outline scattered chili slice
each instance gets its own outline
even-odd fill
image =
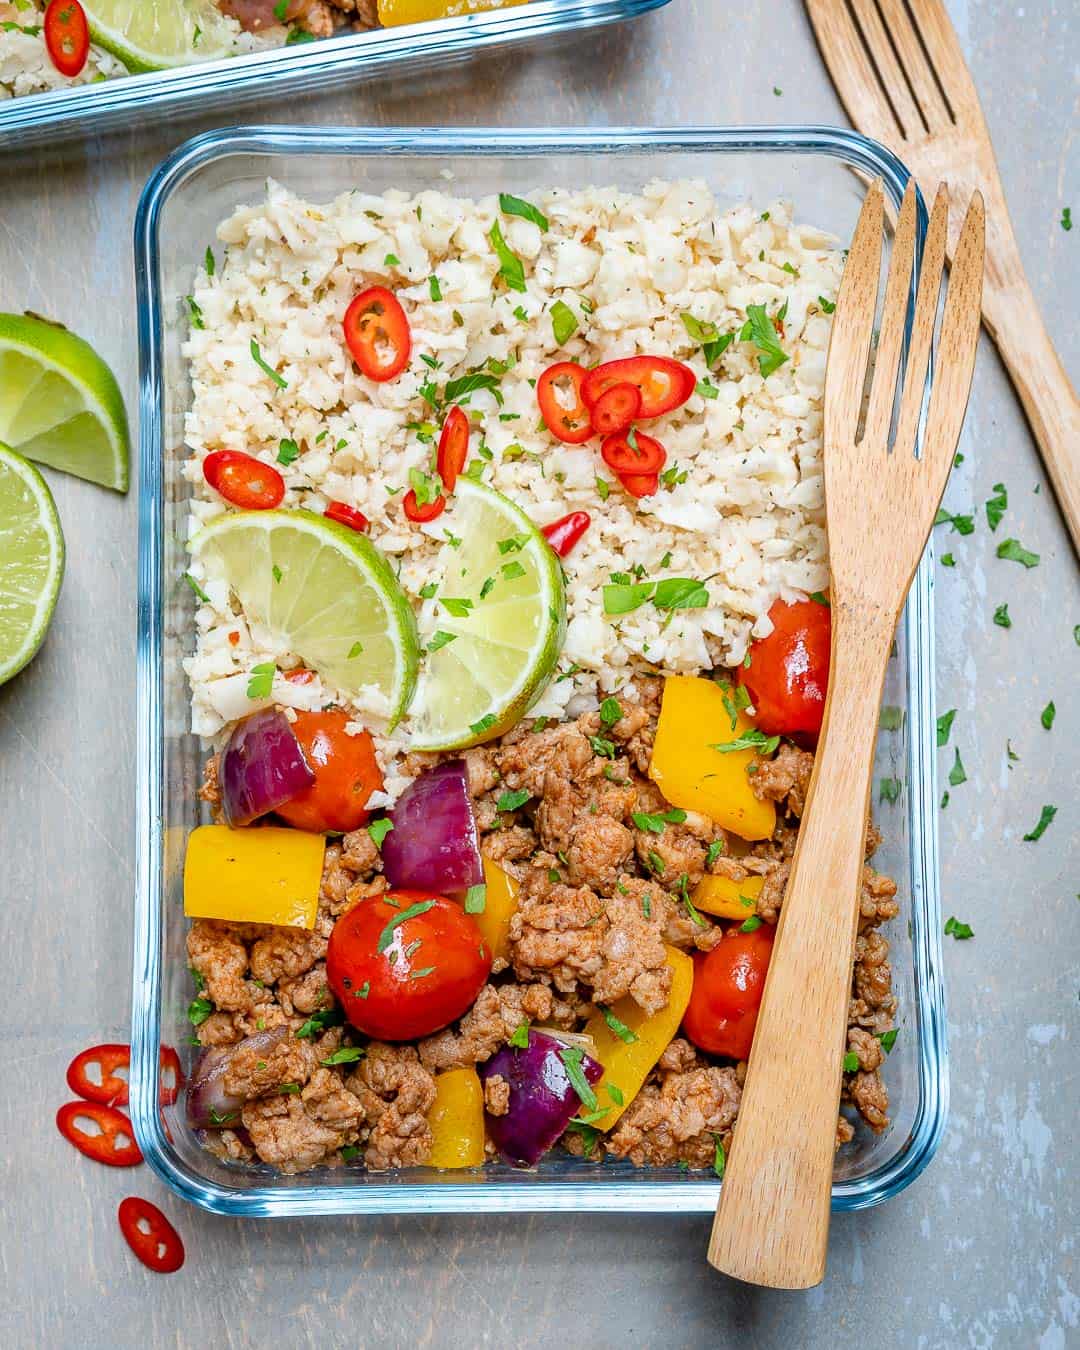
[[[170,1046],[161,1046],[159,1053],[159,1104],[163,1106],[171,1105],[176,1102],[183,1080],[182,1070],[177,1052]]]
[[[549,431],[564,443],[577,445],[585,442],[594,434],[591,422],[589,409],[584,400],[582,392],[587,373],[582,367],[572,362],[560,362],[550,367],[540,376],[536,387],[537,399],[542,418]]]
[[[284,480],[276,469],[241,451],[223,450],[208,454],[203,462],[203,471],[207,483],[230,503],[242,509],[256,510],[273,509],[281,503],[285,490]]]
[[[659,441],[637,430],[633,437],[633,444],[626,434],[619,433],[606,437],[601,448],[601,455],[605,463],[619,476],[656,476],[662,468],[666,460],[666,451]]]
[[[469,438],[469,424],[467,416],[459,406],[453,405],[447,414],[440,437],[437,451],[436,468],[447,492],[453,492],[458,477],[465,465],[468,456]]]
[[[587,531],[591,523],[591,518],[586,511],[575,511],[543,527],[542,531],[553,551],[561,558],[566,557]]]
[[[427,523],[438,517],[446,507],[446,498],[441,495],[437,496],[434,501],[424,504],[419,504],[414,490],[410,489],[403,499],[403,510],[406,517],[411,521],[418,523]]]
[[[118,1075],[115,1070],[130,1067],[130,1046],[110,1043],[87,1048],[76,1055],[67,1068],[66,1080],[71,1091],[86,1101],[112,1106],[125,1106],[129,1098],[129,1080]],[[164,1106],[175,1103],[182,1083],[182,1073],[178,1056],[174,1049],[164,1046],[159,1049],[159,1103]],[[94,1065],[98,1067],[99,1075],[97,1081],[89,1076],[88,1069]]]
[[[369,522],[366,516],[357,509],[338,501],[331,501],[323,514],[328,518],[342,524],[358,532],[363,533],[369,529]]]
[[[159,1208],[141,1197],[131,1196],[122,1200],[118,1208],[118,1218],[121,1231],[131,1250],[144,1265],[158,1273],[170,1273],[179,1269],[185,1261],[185,1248],[175,1229]]]
[[[620,485],[632,496],[639,499],[656,494],[659,490],[659,476],[655,474],[624,474],[619,476]]]
[[[131,1124],[127,1117],[117,1109],[108,1105],[80,1100],[68,1103],[61,1107],[56,1114],[56,1123],[60,1133],[82,1153],[93,1160],[112,1166],[133,1166],[143,1161],[142,1154],[134,1139]],[[99,1133],[92,1134],[78,1123],[88,1120],[98,1125]]]
[[[596,433],[604,436],[626,431],[641,414],[642,398],[640,390],[632,383],[613,384],[603,392],[591,409],[591,426]]]
[[[70,78],[78,76],[83,69],[88,58],[90,43],[89,28],[85,12],[79,0],[51,0],[45,12],[43,23],[45,44],[50,58],[55,68],[63,75]]]
[[[343,322],[345,340],[354,361],[364,375],[377,382],[385,382],[397,376],[407,365],[411,352],[411,334],[407,316],[395,295],[385,287],[375,286],[365,290],[355,297],[346,311]]]
[[[284,677],[288,682],[299,685],[305,685],[313,683],[316,677],[315,672],[305,667],[301,667],[286,672]]]
[[[610,389],[624,383],[634,385],[641,394],[640,418],[651,419],[676,409],[687,401],[696,387],[696,376],[690,368],[672,358],[652,356],[638,356],[604,363],[589,372],[582,386],[582,397],[591,410],[595,408],[604,394]]]

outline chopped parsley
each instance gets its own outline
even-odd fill
[[[483,581],[479,594],[479,599],[484,600],[490,594],[496,583],[495,577],[489,576]]]
[[[367,831],[376,848],[380,849],[388,833],[394,829],[393,821],[387,817],[383,817],[370,822],[367,827]]]
[[[529,1023],[527,1019],[523,1019],[518,1025],[509,1039],[508,1044],[514,1048],[525,1049],[529,1047]]]
[[[610,493],[610,486],[608,482],[602,478],[598,477],[595,480],[595,486],[598,494],[602,500],[606,501]]]
[[[341,1047],[320,1062],[324,1067],[356,1062],[365,1056],[366,1052],[363,1047]]]
[[[188,306],[191,325],[192,329],[201,330],[205,329],[205,323],[201,309],[192,296],[188,295],[185,300]]]
[[[1058,808],[1053,805],[1043,805],[1039,819],[1035,827],[1023,836],[1023,841],[1034,842],[1040,839],[1056,815]]]
[[[724,1175],[726,1166],[726,1156],[721,1137],[719,1134],[714,1134],[715,1148],[713,1166],[713,1170],[718,1179],[722,1179]]]
[[[263,358],[259,344],[253,337],[250,341],[250,354],[256,364],[273,382],[278,388],[283,389],[288,388],[288,382]]]
[[[954,555],[950,552],[941,555],[940,561],[943,566],[950,567],[955,567],[956,564]]]
[[[598,1106],[598,1100],[582,1069],[584,1051],[578,1046],[561,1047],[558,1053],[572,1087],[587,1111],[595,1111]]]
[[[739,334],[740,341],[752,340],[759,353],[758,361],[762,376],[766,378],[773,373],[783,364],[789,360],[788,354],[784,352],[778,340],[776,329],[772,319],[767,315],[765,306],[752,304],[747,307],[748,317]]]
[[[894,1045],[898,1035],[898,1029],[892,1028],[883,1033],[877,1034],[877,1038],[886,1054],[890,1053]]]
[[[497,719],[494,714],[488,713],[476,722],[470,725],[470,729],[474,735],[478,736],[482,735],[495,725]]]
[[[762,926],[763,921],[758,915],[754,915],[747,918],[740,927],[739,931],[745,933],[750,933]]]
[[[621,1040],[627,1044],[633,1044],[639,1037],[607,1007],[601,1007],[601,1013],[609,1029]],[[621,1097],[616,1103],[621,1105]]]
[[[958,940],[965,940],[973,937],[973,930],[971,926],[956,919],[955,916],[950,916],[947,920],[944,926],[944,933]]]
[[[396,255],[392,253],[387,253],[384,259],[384,266],[389,267],[397,267],[401,265],[400,260]]]
[[[464,911],[469,914],[484,913],[486,906],[486,884],[479,883],[468,888],[466,894],[464,904]]]
[[[271,571],[275,583],[278,584],[281,582],[283,574],[282,570],[279,565],[273,564]]]
[[[419,589],[419,596],[424,599],[429,599],[434,597],[438,588],[437,582],[429,582]]]
[[[520,551],[528,541],[529,537],[525,534],[518,534],[499,540],[497,544],[499,553],[503,555],[514,552]]]
[[[526,570],[519,561],[513,560],[511,562],[502,564],[500,570],[502,575],[505,580],[514,580],[526,575]]]
[[[710,843],[707,850],[705,864],[706,868],[711,868],[717,859],[724,851],[725,846],[723,839],[717,839]]]
[[[895,777],[887,777],[880,780],[879,800],[894,804],[899,798],[902,787],[901,781]]]
[[[610,728],[622,719],[623,713],[620,705],[614,697],[607,696],[601,704],[599,714],[601,725],[606,728]]]
[[[1040,559],[1039,555],[1024,548],[1016,538],[1010,538],[1003,541],[996,550],[996,557],[1021,563],[1025,568],[1031,569],[1038,565]]]
[[[739,737],[729,742],[713,744],[709,747],[721,753],[728,753],[745,750],[752,750],[765,756],[774,753],[779,746],[780,736],[768,736],[757,728],[751,728]]]
[[[1060,223],[1062,229],[1067,232],[1072,231],[1073,225],[1071,207],[1067,206],[1062,208],[1062,213]]]
[[[549,229],[549,219],[537,208],[526,200],[510,194],[500,193],[499,198],[500,211],[505,215],[519,217],[529,221],[537,226],[543,233]]]
[[[390,946],[394,939],[394,933],[398,926],[410,919],[418,916],[433,908],[436,902],[433,900],[417,901],[393,917],[382,930],[376,945],[377,952],[382,953]]]
[[[1003,628],[1007,629],[1012,626],[1012,621],[1008,609],[1008,603],[1003,603],[996,607],[993,616],[993,620],[994,624]]]
[[[270,696],[276,671],[276,665],[272,662],[257,664],[250,669],[246,694],[249,699],[262,699]]]
[[[715,324],[711,322],[698,320],[691,313],[685,312],[680,317],[690,338],[701,346],[707,366],[711,370],[720,356],[734,340],[734,333],[720,334]]]
[[[411,971],[409,978],[412,980],[423,978],[431,974],[436,970],[436,966],[432,965],[421,969]]]
[[[967,776],[963,766],[958,746],[955,750],[955,756],[954,763],[949,773],[948,778],[949,783],[952,787],[956,787],[967,781]]]
[[[599,736],[590,736],[589,741],[594,753],[599,757],[614,760],[615,756],[615,747],[612,741]]]
[[[186,1015],[193,1026],[201,1025],[208,1017],[213,1010],[213,1005],[209,999],[199,996],[189,1004]]]
[[[940,507],[932,523],[936,526],[947,522],[958,533],[965,536],[974,533],[974,515],[963,515],[951,513]]]
[[[347,655],[347,659],[351,660],[355,659],[364,652],[363,644],[359,641],[355,641],[351,646]]]
[[[208,277],[212,277],[215,275],[216,267],[214,254],[211,246],[207,246],[204,258],[204,267]]]
[[[1003,516],[1008,505],[1007,492],[1004,484],[999,482],[993,485],[994,496],[986,501],[985,506],[987,518],[991,531],[995,531]]]
[[[532,795],[526,788],[502,793],[497,802],[496,808],[497,812],[512,812],[520,808]]]
[[[365,981],[358,991],[355,992],[354,997],[355,997],[367,1000],[370,992],[370,981]]]
[[[433,635],[431,640],[427,645],[427,651],[431,653],[435,652],[447,645],[456,639],[456,635],[442,630],[437,630]]]
[[[432,301],[437,302],[442,300],[442,295],[440,283],[436,275],[431,275],[428,280],[430,297]]]
[[[355,1145],[348,1145],[343,1147],[339,1151],[339,1155],[344,1162],[350,1162],[360,1157],[361,1152],[360,1148]]]
[[[436,476],[414,467],[409,469],[408,474],[410,485],[415,495],[415,499],[418,506],[430,505],[437,501],[441,494],[442,486],[440,481]]]
[[[462,399],[467,395],[480,390],[484,390],[494,393],[498,399],[499,380],[497,376],[481,371],[477,371],[448,382],[445,388],[443,397],[445,402],[450,403]]]
[[[1048,731],[1052,729],[1056,714],[1056,708],[1053,700],[1050,700],[1040,714],[1040,720],[1043,727]]]
[[[818,299],[819,306],[824,314],[830,315],[835,312],[836,306],[835,302],[831,302],[819,294]]]
[[[695,387],[697,393],[701,396],[709,400],[714,400],[718,398],[720,392],[717,386],[712,383],[708,378],[698,381]]]
[[[287,466],[292,463],[299,457],[301,452],[295,440],[289,438],[285,438],[280,441],[277,457],[277,462],[283,465]]]
[[[467,617],[473,607],[473,600],[466,598],[444,597],[439,602],[451,616],[459,618]]]
[[[183,577],[197,598],[204,603],[209,603],[209,597],[195,578],[188,572],[184,572]]]
[[[551,313],[553,333],[556,344],[560,346],[564,345],[579,328],[579,322],[570,307],[561,300],[556,300],[551,308]]]
[[[500,265],[499,272],[509,289],[519,292],[526,292],[526,287],[523,261],[510,249],[503,236],[499,222],[496,219],[491,228],[488,237],[499,259]]]
[[[844,1055],[843,1062],[843,1073],[852,1073],[858,1071],[859,1067],[859,1059],[857,1053],[853,1051],[849,1051]]]
[[[318,1033],[330,1027],[340,1025],[343,1021],[343,1015],[336,1008],[316,1012],[307,1019],[295,1034],[298,1039],[311,1039]]]
[[[680,808],[674,808],[661,814],[650,814],[638,812],[632,813],[631,818],[634,825],[638,830],[659,834],[663,833],[666,823],[680,824],[686,820],[686,811]]]
[[[937,718],[936,729],[938,748],[946,745],[949,739],[950,732],[957,713],[957,709],[951,709]]]

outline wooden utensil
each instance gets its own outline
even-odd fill
[[[892,149],[915,174],[927,201],[946,178],[962,200],[977,189],[984,197],[988,212],[983,316],[1024,406],[1076,550],[1080,553],[1080,404],[1043,323],[1023,268],[1008,213],[988,129],[956,35],[941,0],[805,0],[822,54],[853,125]],[[952,229],[947,254],[953,258],[959,230]]]
[[[888,444],[911,280],[915,233],[915,184],[910,183],[899,215],[863,434],[857,436],[877,299],[884,196],[878,181],[864,203],[842,280],[828,356],[824,408],[824,474],[832,585],[832,652],[824,722],[754,1039],[742,1102],[709,1249],[709,1261],[719,1270],[747,1281],[779,1288],[807,1288],[824,1276],[838,1111],[873,755],[886,665],[899,615],[942,497],[968,399],[977,343],[984,254],[983,199],[975,193],[956,246],[937,351],[935,377],[919,459],[914,455],[946,244],[949,192],[939,189],[926,239],[907,364],[891,452]]]

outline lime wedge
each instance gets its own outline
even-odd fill
[[[122,396],[110,368],[85,341],[58,324],[33,316],[0,313],[0,439],[26,457],[121,492],[127,491],[129,451],[128,424]]]
[[[28,461],[0,443],[0,685],[7,681],[32,659],[44,640],[56,603],[64,571],[65,549],[63,535],[53,498],[42,476]]]
[[[428,649],[412,713],[413,745],[422,750],[456,749],[494,738],[509,729],[539,697],[553,673],[565,635],[566,614],[565,591],[559,562],[540,531],[516,505],[488,486],[460,477],[447,516],[448,529],[461,543],[444,545],[434,574],[442,578],[425,640]]]
[[[192,541],[192,553],[203,562],[209,577],[226,580],[247,618],[267,628],[275,641],[314,668],[325,681],[353,698],[371,687],[378,691],[388,721],[397,722],[407,708],[415,688],[418,658],[415,624],[410,606],[383,554],[364,535],[305,510],[231,512],[213,519]]]
[[[83,0],[93,41],[117,57],[133,72],[153,71],[226,56],[232,49],[234,33],[213,0]]]

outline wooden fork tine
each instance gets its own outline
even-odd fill
[[[895,454],[912,454],[925,392],[925,383],[936,320],[948,230],[949,200],[947,184],[942,183],[937,190],[923,253],[919,286],[894,445]]]
[[[853,124],[865,133],[889,144],[898,134],[897,123],[845,5],[832,0],[805,0],[823,57],[836,85],[842,102]]]
[[[853,444],[860,414],[873,326],[880,269],[883,220],[883,188],[880,180],[874,180],[862,207],[843,274],[834,316],[833,337],[839,332],[850,335],[850,341],[830,342],[825,393],[825,424],[833,429],[832,443],[841,446]]]
[[[870,400],[863,437],[870,444],[879,444],[887,438],[896,389],[896,383],[906,319],[914,253],[916,206],[916,182],[910,177],[904,196],[894,237],[892,255],[886,288]]]
[[[953,26],[940,0],[908,0],[912,17],[924,44],[932,66],[955,113],[974,113],[981,121],[982,115],[977,95]]]
[[[952,125],[952,119],[904,0],[878,0],[883,20],[911,86],[917,103],[931,133],[944,130]]]
[[[876,0],[852,0],[857,21],[900,125],[903,136],[907,139],[917,139],[925,130],[924,125],[881,19]]]

